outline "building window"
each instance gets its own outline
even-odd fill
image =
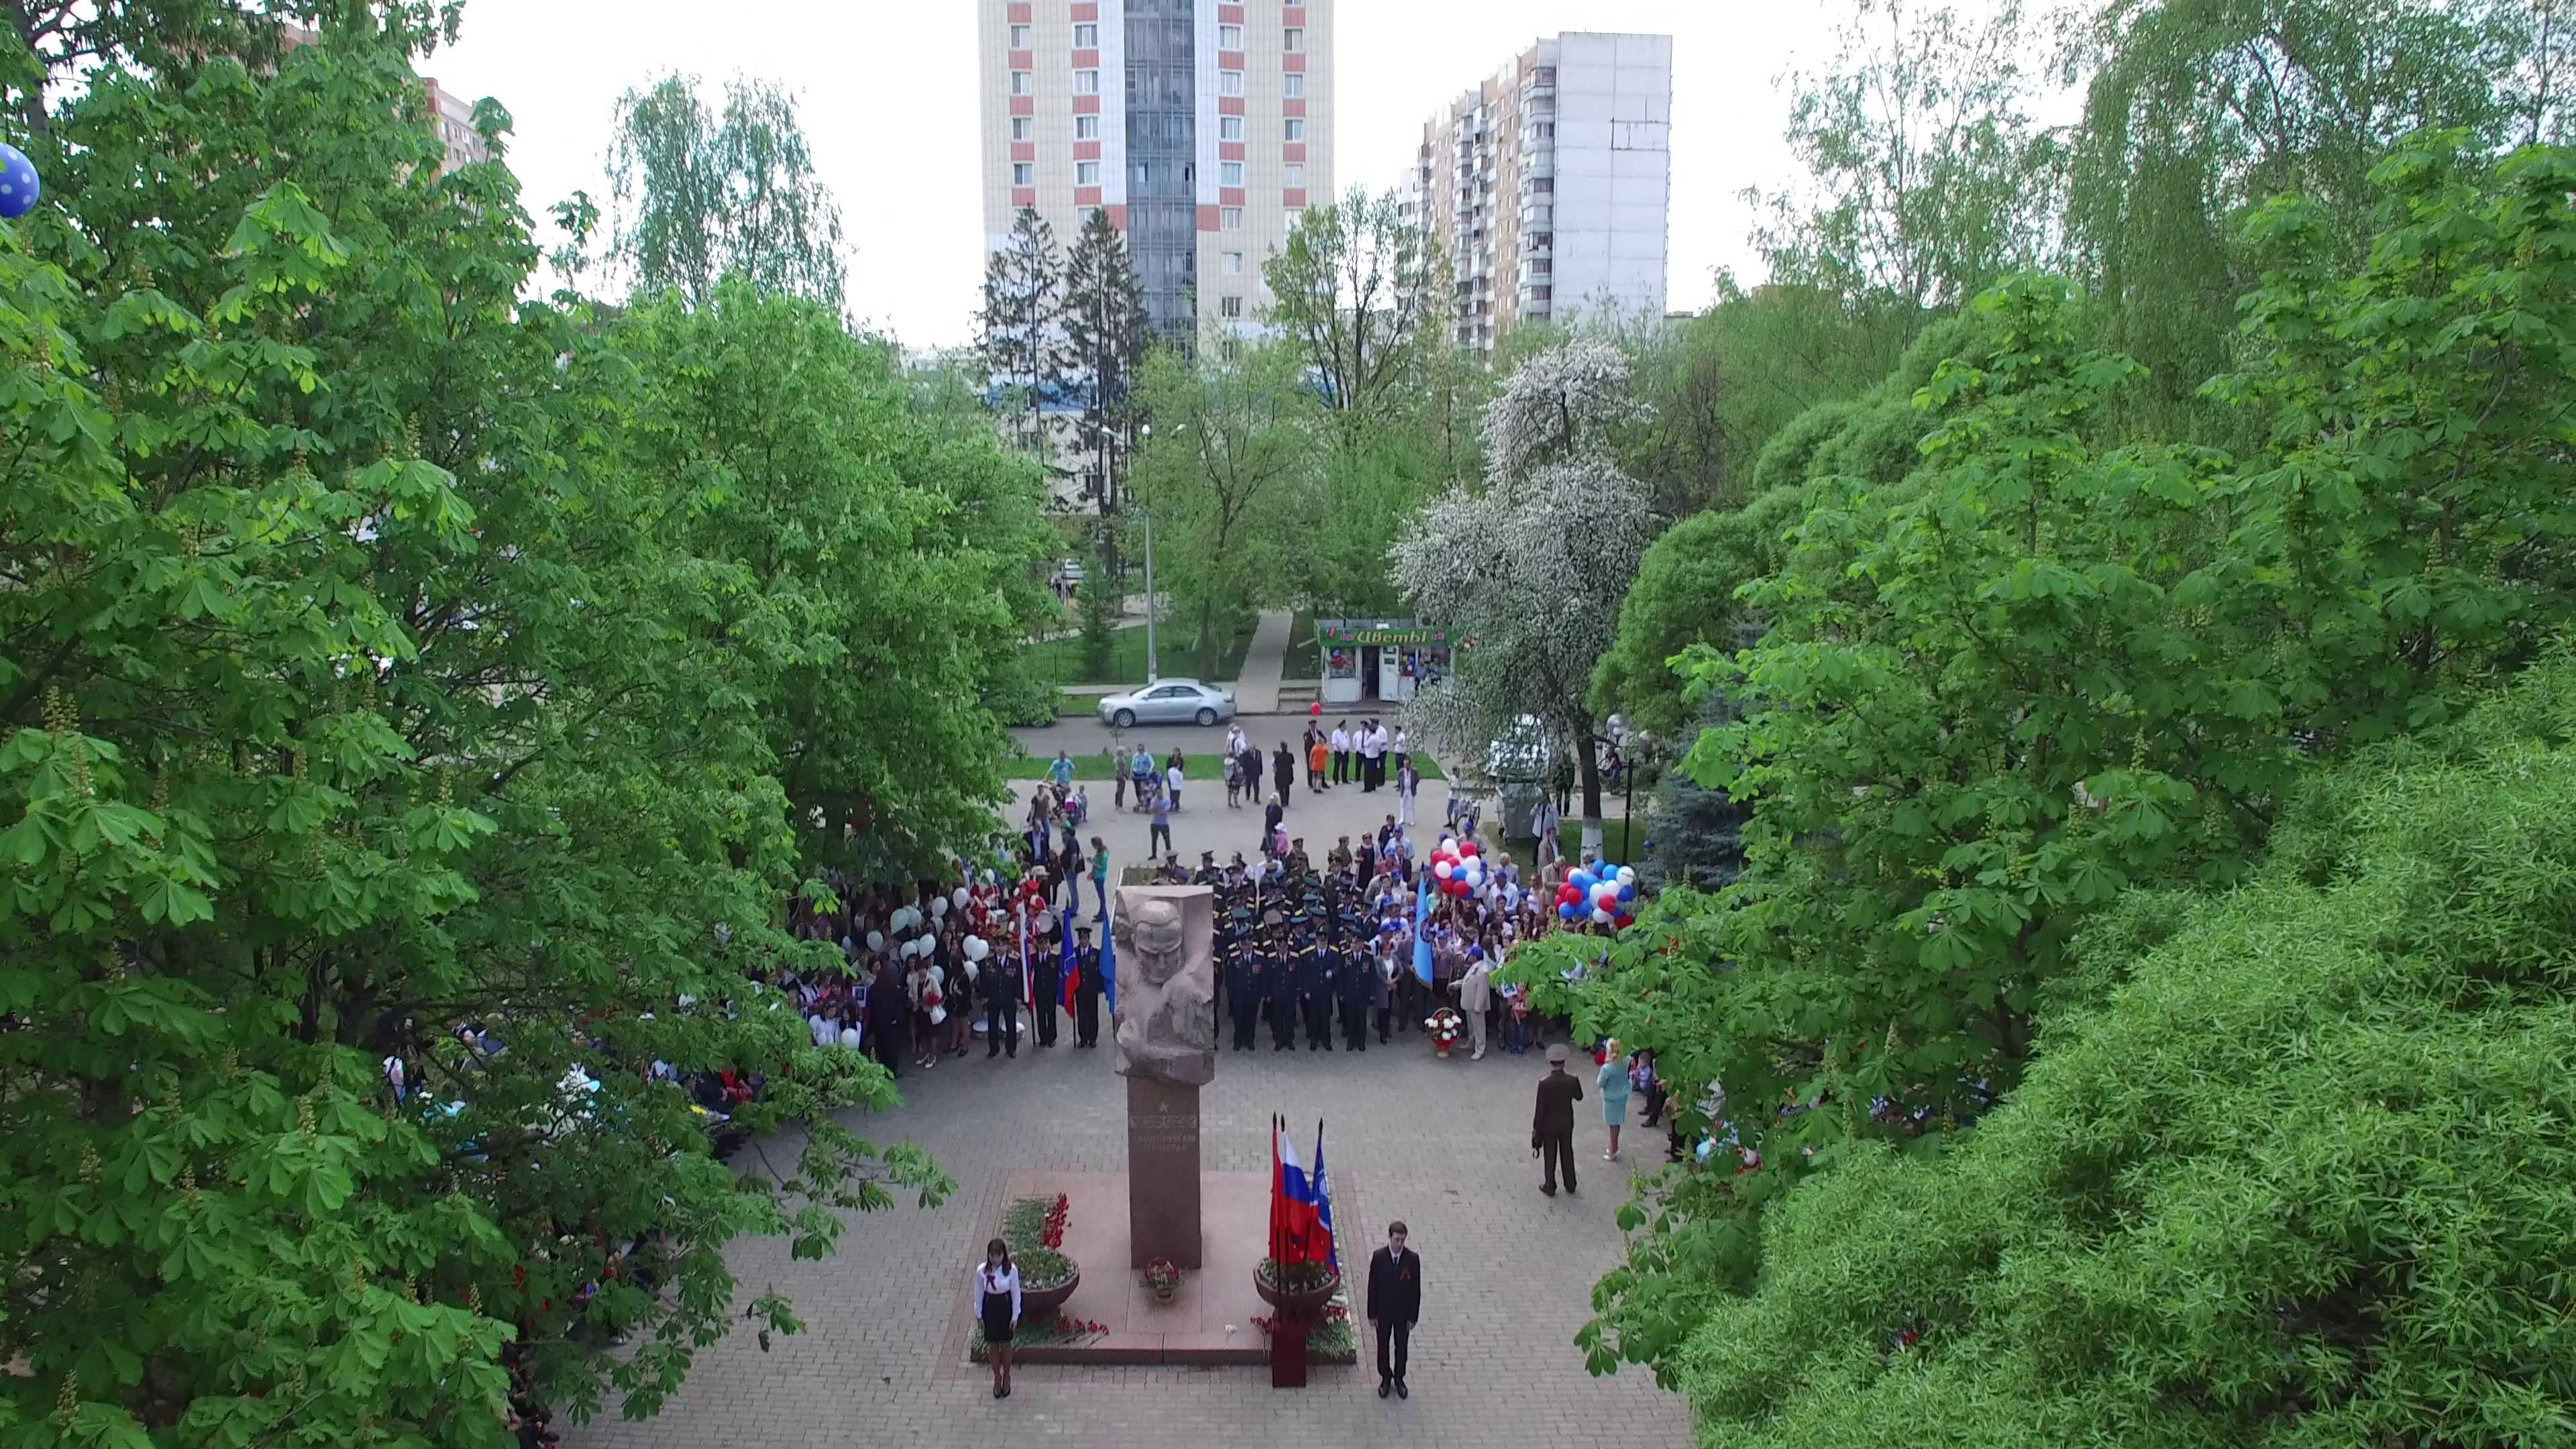
[[[1030,48],[1031,27],[1024,24],[1016,24],[1009,27],[1009,48],[1013,50],[1026,50]]]
[[[1238,189],[1244,185],[1244,163],[1236,161],[1225,161],[1220,163],[1220,186]]]
[[[1011,71],[1010,94],[1020,96],[1032,94],[1031,82],[1032,78],[1030,71]]]
[[[1098,27],[1096,23],[1078,23],[1073,26],[1073,46],[1077,49],[1098,49]]]
[[[1076,184],[1082,186],[1096,186],[1100,184],[1101,172],[1101,163],[1097,161],[1082,161],[1076,163]]]
[[[1291,189],[1302,189],[1305,184],[1305,166],[1300,163],[1289,163],[1284,166],[1284,186]]]
[[[1243,274],[1244,254],[1238,251],[1230,251],[1222,254],[1222,271],[1224,275],[1237,276]]]
[[[1283,96],[1293,100],[1305,97],[1305,75],[1301,72],[1288,72],[1283,75]]]
[[[1100,74],[1098,68],[1076,70],[1073,74],[1074,81],[1073,90],[1076,95],[1095,95],[1099,94]]]
[[[1139,160],[1132,163],[1133,183],[1137,188],[1142,189],[1147,185],[1149,178],[1149,167],[1147,162]]]
[[[1012,170],[1013,186],[1026,187],[1033,185],[1033,163],[1022,162],[1013,164]]]
[[[1244,95],[1244,73],[1239,70],[1220,70],[1218,74],[1218,91],[1221,96],[1238,97]]]
[[[1222,340],[1221,353],[1224,360],[1230,363],[1240,360],[1241,348],[1239,339],[1229,336]]]
[[[1547,258],[1535,258],[1528,264],[1531,276],[1549,276],[1552,272],[1552,260]]]
[[[1301,117],[1291,117],[1284,120],[1284,138],[1286,142],[1295,143],[1304,141],[1306,132],[1306,120]]]
[[[1245,138],[1245,119],[1240,116],[1221,116],[1219,120],[1220,140],[1228,142],[1242,142]]]
[[[1242,229],[1244,212],[1242,207],[1222,207],[1220,217],[1220,229],[1226,231],[1238,231]]]
[[[1100,117],[1095,113],[1075,116],[1075,139],[1080,140],[1097,140],[1100,135]]]
[[[1220,315],[1226,318],[1239,318],[1242,314],[1242,298],[1237,295],[1227,295],[1220,298]]]
[[[1238,24],[1220,24],[1218,28],[1218,49],[1222,51],[1240,51],[1244,48],[1243,27]]]
[[[1283,32],[1283,50],[1288,53],[1302,53],[1304,49],[1304,30],[1300,28],[1286,28]]]
[[[1010,139],[1016,142],[1030,141],[1033,134],[1033,120],[1029,117],[1011,117],[1010,130]]]

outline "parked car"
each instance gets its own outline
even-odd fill
[[[1192,679],[1162,679],[1127,693],[1105,696],[1097,704],[1101,721],[1122,729],[1141,723],[1165,723],[1191,721],[1205,727],[1235,718],[1236,704],[1233,695]]]
[[[1059,575],[1067,584],[1078,585],[1083,582],[1086,576],[1086,569],[1079,558],[1067,557],[1060,561]]]

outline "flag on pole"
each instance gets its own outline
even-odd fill
[[[1317,1208],[1318,1229],[1322,1250],[1320,1260],[1329,1263],[1338,1272],[1337,1244],[1333,1224],[1328,1181],[1324,1161],[1323,1136],[1323,1121],[1319,1118],[1314,1161],[1313,1187]]]
[[[1283,1166],[1280,1156],[1280,1144],[1283,1138],[1281,1117],[1274,1112],[1271,1127],[1273,1154],[1273,1190],[1270,1206],[1267,1256],[1275,1263],[1285,1263],[1283,1229]]]
[[[1031,912],[1028,901],[1024,896],[1018,916],[1019,958],[1022,992],[1021,1007],[1033,1007],[1033,992],[1034,958],[1031,935]]]
[[[1427,935],[1428,897],[1428,883],[1431,873],[1426,870],[1417,877],[1417,906],[1414,925],[1413,969],[1420,981],[1427,985],[1434,981],[1433,954]]]
[[[1330,1248],[1321,1231],[1314,1183],[1298,1161],[1284,1121],[1279,1121],[1274,1134],[1276,1165],[1274,1172],[1278,1247],[1273,1256],[1281,1265],[1325,1262]]]
[[[1101,945],[1098,958],[1103,994],[1108,1007],[1114,1015],[1115,1009],[1116,977],[1114,954],[1114,932],[1108,924],[1106,913],[1104,908]]]
[[[1060,980],[1060,1007],[1069,1014],[1075,1010],[1077,982],[1081,968],[1074,941],[1074,930],[1069,922],[1061,925]]]

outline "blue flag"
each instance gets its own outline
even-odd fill
[[[1110,928],[1104,911],[1103,922],[1103,936],[1099,956],[1104,998],[1113,1014],[1115,1010],[1116,976],[1114,953],[1114,930]]]
[[[1317,1142],[1314,1159],[1313,1188],[1317,1203],[1318,1222],[1328,1262],[1338,1271],[1337,1239],[1334,1230],[1328,1179],[1324,1163],[1323,1142],[1323,1122],[1319,1118]]]
[[[1432,950],[1427,938],[1428,892],[1429,871],[1424,871],[1417,877],[1417,907],[1414,925],[1415,937],[1413,964],[1415,974],[1426,985],[1434,981]]]

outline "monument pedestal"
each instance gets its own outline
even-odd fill
[[[1155,1258],[1165,1258],[1181,1269],[1199,1271],[1206,1267],[1203,1249],[1199,1087],[1132,1075],[1126,1079],[1128,1106],[1128,1267],[1140,1270]]]

